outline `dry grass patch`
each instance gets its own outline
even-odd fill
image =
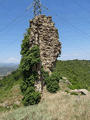
[[[42,99],[40,103],[40,104],[32,106],[26,107],[22,107],[14,111],[11,111],[11,112],[7,114],[8,113],[4,113],[3,118],[1,119],[0,120],[85,120],[89,120],[90,116],[90,94],[89,94],[86,96],[78,96],[70,95],[64,92],[59,92],[56,94],[51,94],[45,91]]]

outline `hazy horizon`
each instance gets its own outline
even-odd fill
[[[20,60],[19,62],[0,62],[0,64],[11,64],[15,65],[20,64]],[[82,60],[89,61],[90,61],[90,60],[86,59],[69,59],[65,60],[61,59],[57,59],[63,61],[75,60],[79,60],[84,61]]]

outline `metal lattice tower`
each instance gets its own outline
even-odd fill
[[[41,5],[40,0],[34,0],[33,5],[33,7],[34,17],[40,15],[41,13]]]

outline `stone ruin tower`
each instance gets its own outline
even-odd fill
[[[43,66],[44,70],[48,72],[49,74],[50,75],[53,68],[56,62],[57,58],[61,52],[61,43],[59,41],[59,36],[58,31],[55,27],[54,23],[52,21],[52,17],[47,17],[44,15],[40,15],[38,16],[37,16],[33,19],[30,21],[30,42],[29,40],[30,47],[31,49],[34,45],[38,45],[40,50],[40,56],[41,62],[38,66],[34,66],[34,68],[32,69],[34,69],[38,72],[39,78],[35,84],[36,88],[38,91],[42,91],[43,89],[43,76],[41,74],[41,66]]]
[[[54,66],[56,62],[57,58],[61,53],[61,43],[59,41],[59,36],[58,31],[55,27],[54,23],[52,21],[52,17],[48,16],[50,17],[46,17],[45,15],[38,15],[40,16],[36,16],[33,20],[30,21],[30,31],[31,29],[30,38],[30,48],[34,46],[32,45],[38,45],[40,50],[40,56],[41,60],[44,70],[49,72],[50,75],[52,70],[52,69]]]

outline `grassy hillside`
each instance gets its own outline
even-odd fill
[[[71,60],[67,61],[57,61],[56,65],[56,69],[55,67],[54,71],[60,73],[60,76],[63,76],[68,78],[68,79],[72,84],[73,85],[69,87],[72,89],[77,89],[82,88],[83,89],[84,88],[90,90],[90,61],[82,60]]]
[[[90,61],[84,61],[75,60],[71,61],[57,61],[56,65],[56,69],[55,67],[54,72],[58,72],[62,77],[67,77],[68,79],[72,84],[72,86],[69,86],[70,88],[75,89],[84,88],[90,90],[90,73],[89,75],[90,69]],[[12,74],[6,77],[3,78],[5,79],[0,80],[0,104],[5,103],[3,104],[7,103],[11,105],[9,106],[13,106],[13,108],[16,108],[17,106],[16,104],[18,100],[19,103],[22,98],[21,92],[20,91],[20,87],[19,87],[22,80],[23,79],[21,73],[17,70],[13,72],[12,73]],[[4,109],[4,107],[0,107],[0,111],[4,111],[9,110],[5,107]]]
[[[22,78],[22,77],[21,73],[17,70],[13,72],[12,73],[12,74],[6,77],[5,77],[1,80],[0,81],[0,103],[2,103],[11,98],[12,99],[13,98],[15,94],[19,94],[15,92],[14,94],[15,89],[16,91],[18,92],[18,90],[16,90],[17,89],[19,89],[14,86],[20,86],[20,85]],[[2,110],[0,106],[0,112]]]

